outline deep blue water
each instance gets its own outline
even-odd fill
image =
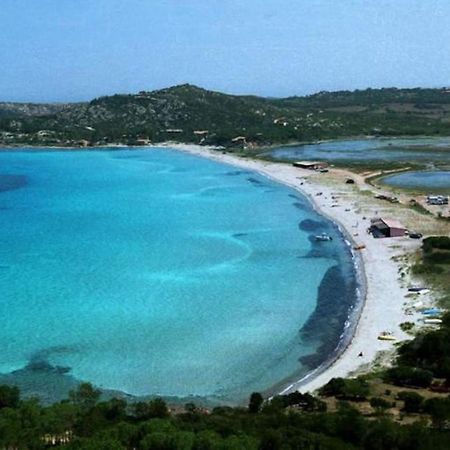
[[[149,149],[145,150],[83,151],[0,151],[0,336],[0,371],[5,381],[18,383],[26,393],[53,399],[65,393],[57,389],[55,378],[70,377],[91,382],[102,388],[120,390],[135,395],[154,394],[183,397],[190,394],[239,401],[255,390],[265,391],[283,379],[299,378],[327,358],[335,348],[356,295],[356,284],[350,251],[335,226],[313,211],[306,198],[257,174],[174,151]],[[334,241],[317,243],[311,236],[325,230],[334,236]]]
[[[273,158],[284,160],[313,160],[318,159],[330,161],[351,161],[355,162],[370,161],[407,161],[425,163],[450,163],[450,137],[433,138],[429,137],[419,137],[415,138],[379,138],[329,141],[321,143],[275,148],[268,153]]]
[[[450,191],[450,171],[412,171],[388,176],[381,179],[383,183],[391,186],[410,189],[427,189],[431,191],[441,192],[442,191]]]

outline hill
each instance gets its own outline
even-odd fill
[[[100,145],[110,143],[134,144],[172,140],[183,142],[230,146],[262,146],[280,143],[365,135],[450,135],[450,89],[370,89],[359,91],[321,92],[310,96],[276,99],[253,96],[239,96],[210,91],[187,84],[156,91],[142,91],[137,94],[121,94],[97,98],[88,103],[48,105],[0,103],[0,144],[73,145],[83,140],[90,144]]]

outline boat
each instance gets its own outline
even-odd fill
[[[396,341],[396,339],[392,334],[391,332],[383,332],[378,336],[378,340],[392,341]]]
[[[442,314],[443,311],[441,309],[437,308],[431,308],[423,311],[422,312],[423,315],[432,316],[438,315]]]
[[[423,287],[412,286],[408,288],[408,291],[411,292],[420,292],[424,290],[428,290],[428,288],[424,287]]]
[[[325,233],[320,234],[322,235],[316,235],[315,238],[316,241],[331,241],[332,239],[333,238],[329,235]]]
[[[435,318],[431,318],[429,319],[424,319],[423,323],[424,322],[426,324],[441,324],[443,320]]]

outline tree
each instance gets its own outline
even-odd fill
[[[85,412],[95,406],[99,399],[101,394],[101,391],[94,388],[91,383],[83,383],[79,385],[77,390],[69,392],[69,398],[75,405],[79,406],[81,410]]]
[[[433,376],[430,371],[414,367],[402,366],[398,366],[390,369],[386,371],[386,379],[397,385],[402,386],[424,387],[428,387],[431,383]]]
[[[398,398],[404,402],[404,406],[403,411],[410,413],[417,413],[421,411],[422,404],[424,399],[419,393],[413,392],[403,391],[398,394]]]
[[[450,398],[432,398],[425,401],[423,405],[423,410],[432,416],[433,423],[436,427],[441,428],[450,420]]]
[[[260,412],[261,408],[263,404],[264,400],[261,394],[256,392],[255,392],[251,394],[248,407],[249,412],[253,414]]]
[[[153,418],[164,418],[169,416],[169,411],[166,404],[163,399],[159,398],[155,398],[148,402],[138,402],[134,404],[134,416],[140,420],[147,420]]]
[[[17,407],[20,399],[20,393],[19,389],[15,386],[0,385],[0,409],[7,407],[13,408]]]

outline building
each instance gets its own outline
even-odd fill
[[[371,219],[370,231],[375,238],[388,237],[401,237],[406,235],[407,229],[399,222],[397,220],[380,218]]]
[[[305,169],[314,170],[319,170],[324,169],[328,167],[328,165],[326,162],[316,161],[297,161],[293,163],[293,167],[297,167]]]

